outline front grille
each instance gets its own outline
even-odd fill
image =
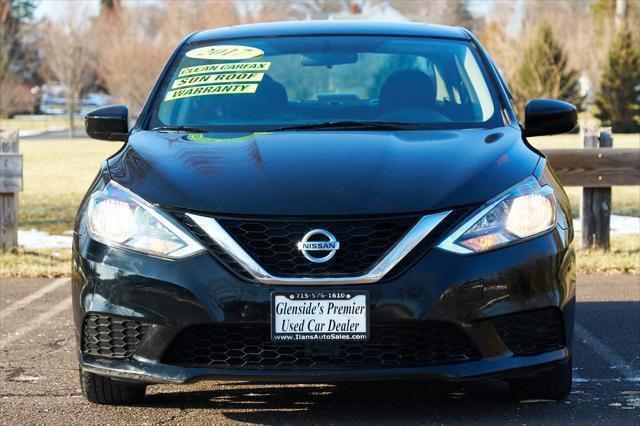
[[[199,325],[188,328],[175,339],[163,357],[163,362],[171,365],[260,370],[293,370],[348,369],[402,367],[421,367],[447,363],[459,363],[478,358],[478,354],[462,331],[450,324],[439,322],[413,322],[385,325],[371,325],[370,340],[365,342],[309,342],[289,344],[273,343],[270,337],[270,328],[268,324]]]
[[[282,277],[344,277],[364,275],[417,223],[419,216],[412,216],[355,220],[351,219],[309,220],[297,218],[280,220],[256,219],[218,218],[216,219],[247,253],[272,275]],[[340,243],[340,248],[334,258],[324,263],[314,263],[305,258],[297,248],[297,242],[301,241],[304,235],[314,229],[325,229],[332,233]],[[250,275],[183,213],[172,213],[201,240],[215,257],[237,274],[246,279],[251,279]]]
[[[423,215],[405,215],[403,216],[352,219],[339,218],[333,219],[314,220],[296,217],[279,219],[262,218],[244,219],[232,217],[216,217],[218,221],[249,255],[273,276],[295,278],[350,277],[364,275],[378,263],[407,233]],[[297,248],[297,244],[308,231],[319,228],[330,231],[340,243],[340,249],[332,259],[324,263],[314,263],[305,258]],[[405,270],[427,251],[468,213],[471,207],[454,210],[388,274],[387,278],[393,278]],[[206,246],[211,254],[230,270],[243,279],[250,281],[255,281],[253,277],[223,249],[219,246],[194,222],[183,211],[170,208],[166,209],[187,228]]]
[[[362,220],[284,221],[222,219],[218,221],[242,247],[253,258],[266,270],[273,275],[285,277],[355,276],[364,274],[396,244],[418,220],[417,216],[388,219]],[[314,263],[305,258],[296,246],[306,233],[314,229],[325,229],[332,233],[340,243],[340,248],[334,258],[324,263]]]
[[[82,340],[82,351],[90,355],[114,358],[126,358],[133,355],[149,330],[150,325],[131,319],[110,316],[92,313],[87,315],[84,320]]]
[[[534,355],[563,348],[565,344],[564,326],[560,310],[556,308],[546,308],[527,312],[505,315],[491,319],[492,324],[498,334],[510,351],[516,355],[523,356]]]

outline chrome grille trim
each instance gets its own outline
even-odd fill
[[[214,218],[189,213],[185,214],[192,220],[217,244],[223,249],[239,264],[250,273],[253,278],[261,283],[269,285],[333,285],[370,284],[379,281],[389,272],[452,212],[446,211],[423,216],[389,252],[386,256],[379,261],[367,274],[355,277],[289,278],[273,276],[258,264],[229,234]]]

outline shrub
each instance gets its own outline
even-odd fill
[[[521,62],[515,73],[513,81],[513,90],[517,108],[520,114],[523,114],[525,105],[528,100],[534,98],[548,98],[564,100],[580,107],[584,97],[580,93],[578,72],[569,67],[568,58],[562,47],[554,37],[550,26],[542,23],[538,28],[534,37],[529,44],[525,47]]]

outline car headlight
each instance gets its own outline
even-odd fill
[[[174,259],[183,258],[204,250],[201,244],[175,224],[167,215],[152,205],[115,182],[111,180],[101,192],[94,193],[90,198],[88,206],[88,227],[89,235],[94,239],[108,245],[123,248],[156,256]]]
[[[488,202],[475,214],[461,225],[437,246],[441,249],[456,253],[465,254],[481,252],[505,245],[516,243],[545,232],[554,227],[556,223],[557,207],[553,190],[549,185],[541,186],[535,177],[531,176]]]

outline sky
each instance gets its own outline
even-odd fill
[[[63,12],[68,3],[72,2],[78,4],[82,4],[88,15],[96,15],[99,10],[99,0],[40,0],[36,9],[35,14],[36,19],[46,18],[55,19]],[[503,0],[470,0],[470,8],[473,13],[480,16],[487,15],[493,6]],[[154,2],[162,0],[150,0]],[[524,0],[514,0],[521,2]]]
[[[99,10],[99,0],[40,0],[35,10],[35,19],[38,20],[44,18],[48,18],[54,20],[61,15],[67,5],[72,2],[84,7],[89,15],[96,15]]]

